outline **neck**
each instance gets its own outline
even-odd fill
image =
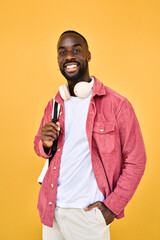
[[[86,72],[88,73],[84,75],[80,78],[75,80],[67,80],[70,94],[71,96],[75,96],[74,91],[73,92],[74,86],[79,82],[83,82],[81,81],[86,82],[90,82],[91,80],[91,79],[88,72]]]

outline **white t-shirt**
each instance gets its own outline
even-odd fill
[[[87,116],[90,100],[92,93],[86,98],[82,99],[78,97],[72,97],[68,100],[64,101],[65,113],[65,137],[63,149],[62,153],[60,169],[58,181],[56,204],[58,206],[66,208],[83,208],[96,201],[103,201],[104,197],[97,185],[92,168],[90,151],[87,137],[86,132],[86,122]]]

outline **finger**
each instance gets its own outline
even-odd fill
[[[102,202],[98,201],[96,202],[95,202],[91,204],[84,208],[85,211],[88,211],[96,207],[98,207],[99,208],[101,203]]]
[[[54,136],[52,137],[56,136],[57,132],[56,130],[52,131],[54,130],[47,130],[49,131],[45,130],[47,131],[42,131],[41,134],[41,136]]]
[[[50,141],[48,142],[52,141],[52,142],[56,140],[58,138],[48,137],[50,136],[41,138],[42,141]]]
[[[59,125],[58,127],[55,123],[51,122],[49,123],[48,123],[41,128],[46,129],[51,128],[59,131],[60,127],[59,129]]]
[[[60,132],[60,131],[56,131],[56,135],[58,139]]]
[[[45,134],[49,133],[53,133],[56,134],[57,130],[51,126],[46,127],[41,129],[41,134],[45,135]]]
[[[60,123],[58,122],[56,122],[56,124],[60,129]]]
[[[57,131],[60,131],[60,126],[58,126],[53,122],[52,121],[47,123],[42,127],[42,130],[45,130],[48,129],[46,130],[50,129],[48,130],[53,129]]]
[[[48,132],[44,134],[41,134],[41,138],[42,140],[51,141],[55,141],[53,140],[57,139],[57,137],[56,133],[50,132]]]
[[[49,121],[49,125],[53,127],[58,131],[60,131],[60,123],[58,122],[55,123],[51,121],[50,123]]]

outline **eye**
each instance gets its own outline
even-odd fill
[[[62,51],[58,53],[61,55],[65,55],[66,53],[66,51]]]
[[[73,53],[77,53],[80,52],[80,49],[75,49],[74,48]]]

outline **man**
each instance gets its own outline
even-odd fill
[[[52,122],[52,116],[53,100],[50,101],[46,107],[42,121],[34,142],[35,150],[38,155],[46,159],[51,157],[51,149],[54,141],[58,138],[58,142],[57,151],[52,160],[44,179],[40,190],[38,202],[38,208],[43,226],[43,240],[49,240],[54,239],[59,240],[63,239],[72,240],[106,240],[110,239],[109,230],[109,224],[116,218],[120,218],[124,217],[124,209],[136,190],[144,171],[146,159],[145,149],[139,125],[136,116],[132,107],[128,100],[111,89],[105,86],[96,77],[90,77],[89,72],[88,63],[91,59],[91,54],[89,51],[86,39],[80,34],[74,31],[66,31],[60,36],[57,47],[58,55],[58,62],[60,70],[63,75],[67,80],[67,87],[59,91],[55,97],[54,100],[60,104],[60,112],[57,124]]]

